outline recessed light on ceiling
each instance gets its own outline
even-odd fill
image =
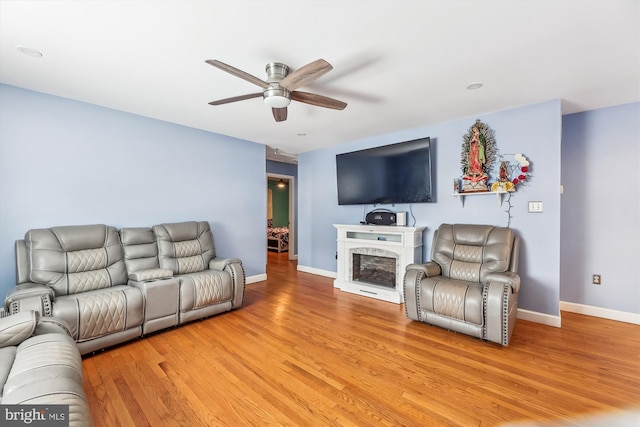
[[[467,85],[466,88],[469,90],[474,90],[479,89],[483,87],[483,83],[477,82]]]
[[[16,46],[16,49],[20,52],[26,55],[33,57],[41,57],[43,56],[42,52],[38,51],[38,50],[22,46]]]

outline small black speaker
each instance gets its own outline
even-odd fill
[[[396,224],[396,213],[388,210],[377,209],[367,213],[365,219],[367,224],[382,225],[392,225]]]

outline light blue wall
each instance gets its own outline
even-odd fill
[[[262,145],[83,103],[0,84],[0,296],[15,283],[14,241],[23,237],[27,229],[60,225],[103,223],[119,227],[148,226],[164,222],[207,220],[211,224],[218,256],[242,258],[247,275],[265,274],[266,260],[265,214],[266,210],[265,171],[265,149]]]
[[[640,181],[638,169],[640,162],[640,103],[630,104],[565,116],[563,121],[562,170],[562,180],[564,187],[562,198],[561,267],[561,300],[568,302],[640,314],[640,281],[637,270],[640,265]],[[592,284],[592,274],[602,274],[602,284],[598,286]]]
[[[496,195],[467,197],[463,208],[457,198],[450,196],[453,190],[452,179],[461,176],[460,163],[462,139],[476,119],[480,119],[495,131],[496,143],[501,153],[523,153],[530,161],[530,182],[511,197],[511,225],[521,236],[523,242],[520,271],[522,282],[520,308],[555,316],[559,315],[560,273],[560,183],[562,115],[560,101],[556,100],[543,103],[481,116],[374,137],[348,144],[300,154],[299,159],[299,265],[332,272],[336,271],[336,231],[332,224],[357,224],[373,206],[337,206],[335,154],[429,136],[433,143],[434,183],[437,203],[427,204],[381,206],[401,211],[412,210],[417,225],[429,227],[424,236],[424,260],[428,259],[433,232],[441,223],[484,223],[507,226],[507,203],[499,206]],[[544,201],[544,213],[527,213],[528,201]]]

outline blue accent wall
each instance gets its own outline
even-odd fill
[[[151,226],[159,223],[206,219],[211,225],[218,256],[241,258],[248,276],[264,274],[266,262],[265,214],[266,210],[265,173],[265,149],[263,145],[10,86],[0,84],[0,296],[15,284],[15,266],[14,243],[30,229],[64,225],[102,223],[119,227]]]
[[[562,198],[561,264],[561,301],[640,314],[640,280],[636,270],[640,264],[640,180],[638,172],[640,161],[640,102],[564,116],[563,125],[562,164],[562,180],[564,187]],[[592,274],[601,274],[602,284],[598,286],[592,283]]]
[[[436,202],[408,205],[385,205],[379,206],[409,213],[408,224],[429,227],[424,235],[424,260],[428,260],[434,230],[442,223],[480,223],[506,226],[509,219],[506,211],[510,204],[511,226],[523,239],[519,273],[522,278],[520,297],[520,308],[555,316],[559,315],[560,277],[560,186],[562,117],[560,100],[547,102],[495,113],[373,137],[347,144],[300,154],[298,159],[299,177],[299,265],[332,272],[337,270],[336,251],[336,231],[332,224],[357,224],[373,206],[338,206],[337,199],[336,168],[335,158],[336,154],[424,137],[431,137]],[[460,160],[463,137],[477,118],[494,129],[498,150],[504,154],[522,153],[530,160],[530,180],[500,206],[495,195],[466,197],[463,208],[458,198],[452,197],[453,179],[461,176]],[[528,213],[528,201],[544,201],[544,213]]]

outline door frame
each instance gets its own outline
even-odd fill
[[[289,260],[293,260],[297,259],[296,235],[296,230],[295,205],[296,201],[295,192],[296,185],[295,184],[295,177],[291,175],[278,174],[274,173],[267,173],[266,182],[267,180],[267,190],[269,178],[280,179],[284,179],[288,180],[289,184],[288,196],[289,200],[289,235],[288,258]],[[264,223],[267,224],[266,217]],[[265,212],[265,217],[267,216],[267,212]]]

